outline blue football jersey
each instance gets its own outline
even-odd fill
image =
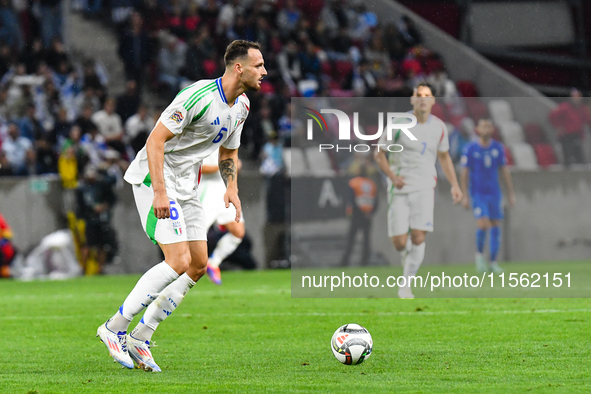
[[[498,171],[500,167],[506,165],[506,158],[503,144],[491,139],[491,143],[486,147],[481,146],[480,141],[475,141],[467,144],[464,148],[461,160],[461,165],[469,169],[469,186],[470,194],[501,194]]]

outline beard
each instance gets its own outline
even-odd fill
[[[261,87],[259,84],[259,80],[257,79],[252,79],[250,80],[243,80],[242,82],[244,86],[245,86],[247,91],[259,91]]]

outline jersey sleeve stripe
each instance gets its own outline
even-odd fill
[[[212,103],[213,101],[213,100],[209,102],[196,116],[192,118],[192,123],[197,121],[202,118],[206,111]]]
[[[197,102],[208,94],[217,90],[217,86],[213,86],[208,90],[204,91],[198,96],[191,100],[191,102],[186,102],[185,105],[185,109],[190,110]]]
[[[186,105],[203,92],[207,90],[212,88],[215,84],[215,82],[213,82],[199,89],[190,96],[189,99],[186,100],[185,105]]]

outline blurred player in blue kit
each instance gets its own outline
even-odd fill
[[[461,160],[462,169],[461,176],[461,184],[464,195],[462,204],[467,210],[471,206],[475,217],[477,221],[476,242],[477,251],[475,261],[477,271],[482,273],[490,271],[483,253],[487,234],[490,228],[490,269],[493,273],[502,273],[503,269],[497,264],[497,257],[500,245],[501,233],[499,225],[503,217],[503,199],[499,179],[499,169],[503,175],[507,189],[509,203],[512,208],[515,204],[515,197],[510,173],[506,164],[506,158],[503,144],[491,138],[494,128],[492,122],[488,119],[480,119],[477,124],[476,131],[480,137],[478,141],[474,141],[468,144],[464,148]]]

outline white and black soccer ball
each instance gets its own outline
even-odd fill
[[[357,324],[347,324],[338,328],[332,336],[331,345],[332,351],[335,357],[342,363],[348,365],[356,365],[361,363],[371,355],[373,347],[373,341],[371,336],[367,329]]]

